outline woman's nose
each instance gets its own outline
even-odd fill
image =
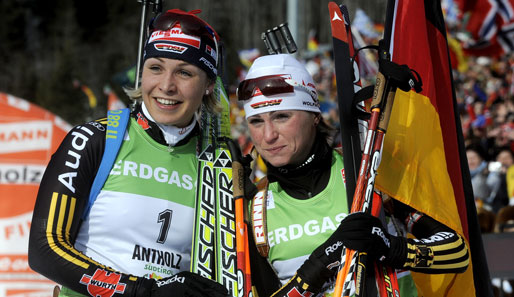
[[[276,129],[272,122],[266,122],[264,125],[264,140],[267,142],[273,142],[278,136],[277,130]]]
[[[173,73],[167,73],[166,75],[162,77],[162,79],[160,83],[160,90],[167,93],[176,91],[176,83],[175,79],[172,74]]]

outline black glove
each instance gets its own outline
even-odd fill
[[[350,249],[356,250],[360,252],[367,252],[371,257],[383,262],[387,265],[397,268],[403,267],[407,256],[406,252],[407,243],[405,238],[390,235],[384,227],[379,219],[367,213],[357,212],[349,215],[342,220],[338,228],[331,237],[337,236],[338,239],[342,240],[345,246]]]
[[[342,220],[339,227],[334,233],[341,240],[347,248],[362,252],[366,252],[371,256],[375,257],[382,261],[387,257],[391,244],[391,238],[387,231],[384,228],[381,222],[378,218],[366,213],[358,212],[349,215]]]
[[[341,257],[343,246],[343,242],[336,236],[333,235],[314,250],[309,257],[297,271],[295,275],[289,281],[289,282],[272,295],[273,297],[288,296],[299,296],[297,295],[288,295],[289,293],[298,292],[306,296],[310,296],[305,292],[310,292],[314,294],[320,293],[324,284],[331,278],[334,277],[340,264]]]
[[[341,223],[334,233],[322,244],[315,249],[290,281],[276,292],[273,297],[287,296],[292,290],[304,295],[306,291],[314,294],[319,293],[322,289],[323,284],[336,274],[338,268],[341,264],[341,258],[343,245],[348,248],[362,252],[367,252],[370,258],[377,258],[386,264],[398,268],[402,267],[406,259],[406,240],[402,237],[397,237],[389,235],[378,218],[366,213],[358,213],[349,214]]]
[[[173,276],[159,280],[142,278],[137,281],[141,282],[136,290],[136,296],[139,297],[228,297],[228,292],[225,287],[218,283],[194,273],[183,271]]]

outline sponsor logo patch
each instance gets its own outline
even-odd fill
[[[217,75],[217,71],[216,67],[204,57],[202,57],[198,60],[202,62]]]
[[[109,272],[102,269],[97,269],[92,277],[91,276],[84,274],[79,282],[82,284],[87,285],[87,289],[90,295],[96,297],[111,297],[116,293],[123,294],[127,285],[119,282],[122,275],[113,272]]]
[[[195,36],[183,34],[180,28],[174,28],[167,31],[154,31],[150,37],[149,42],[162,41],[168,41],[175,42],[183,44],[194,47],[198,49],[200,48],[201,39]]]
[[[282,99],[275,99],[271,100],[268,100],[251,104],[251,107],[255,109],[262,108],[270,106],[280,105],[282,101]]]
[[[265,229],[263,219],[263,208],[264,196],[262,191],[255,196],[253,203],[253,221],[255,238],[256,244],[266,244]]]
[[[148,123],[148,120],[140,113],[138,113],[137,116],[137,123],[145,130],[149,129],[150,127]]]
[[[187,49],[188,48],[183,46],[167,43],[155,43],[154,46],[155,49],[159,51],[174,52],[174,53],[183,54]]]
[[[216,50],[211,47],[212,46],[206,45],[206,53],[207,53],[215,60],[217,60],[217,55]]]
[[[0,153],[17,153],[30,151],[47,150],[51,149],[51,143],[53,132],[52,121],[29,121],[27,122],[4,123],[0,124]]]
[[[0,184],[28,184],[39,185],[40,182],[46,167],[47,166],[35,164],[20,164],[0,163]]]

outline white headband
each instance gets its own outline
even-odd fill
[[[250,99],[244,101],[244,108],[246,118],[257,114],[281,110],[302,110],[320,113],[319,103],[317,98],[317,94],[313,79],[302,64],[291,56],[287,54],[279,54],[275,55],[269,55],[260,57],[254,61],[245,79],[245,80],[272,75],[279,75],[287,78],[286,82],[294,86],[294,93],[286,93],[267,96],[257,93]]]

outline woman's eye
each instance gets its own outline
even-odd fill
[[[179,70],[178,73],[182,76],[191,77],[192,75],[192,73],[188,71],[184,70]]]
[[[248,121],[250,125],[256,125],[263,122],[262,119],[249,119],[249,121]]]
[[[279,114],[275,114],[274,117],[275,119],[280,120],[288,119],[290,116],[289,114],[283,113],[277,113]]]

